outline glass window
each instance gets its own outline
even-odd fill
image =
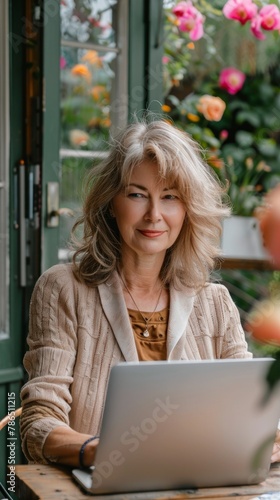
[[[61,2],[61,34],[63,42],[67,40],[75,41],[79,43],[88,42],[106,47],[116,47],[116,39],[115,32],[112,26],[113,18],[112,8],[117,4],[117,0],[65,0]]]
[[[61,4],[61,56],[60,60],[61,78],[61,142],[60,157],[61,161],[60,194],[60,241],[59,260],[68,260],[67,243],[72,225],[80,212],[80,200],[83,180],[86,170],[106,155],[106,146],[112,128],[124,125],[127,119],[127,2],[123,0],[64,0]]]

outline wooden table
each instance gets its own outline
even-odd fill
[[[33,465],[16,465],[16,493],[19,499],[28,500],[79,500],[92,498],[98,500],[165,500],[202,499],[206,498],[210,499],[229,500],[229,497],[242,497],[242,500],[248,500],[265,493],[280,492],[280,463],[272,465],[269,475],[266,481],[258,485],[242,486],[236,487],[204,488],[196,490],[183,490],[137,493],[130,493],[114,495],[95,496],[90,496],[82,492],[71,477],[71,472],[67,469],[53,466]]]

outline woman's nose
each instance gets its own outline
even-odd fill
[[[162,217],[160,207],[160,203],[156,201],[150,200],[149,203],[146,214],[145,215],[145,219],[154,222],[160,221]]]

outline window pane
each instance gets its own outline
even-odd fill
[[[102,147],[103,141],[108,139],[110,124],[111,126],[110,113],[110,96],[114,74],[112,66],[116,57],[116,53],[109,52],[104,54],[93,50],[78,49],[62,46],[61,67],[61,143],[63,148],[91,150],[98,150]]]
[[[106,150],[111,126],[115,128],[127,122],[127,109],[128,13],[128,2],[113,0],[62,0],[61,5],[61,136],[60,207],[67,209],[61,211],[60,222],[60,239],[59,260],[68,261],[67,249],[71,227],[80,213],[82,186],[86,170],[107,154]]]
[[[65,210],[60,217],[60,241],[59,248],[67,248],[67,243],[69,239],[69,235],[73,225],[74,221],[81,213],[80,204],[80,199],[83,180],[87,169],[92,165],[92,161],[88,159],[76,158],[64,158],[61,162],[61,172],[63,181],[60,187],[60,203],[61,207],[66,207],[72,211],[73,211],[73,215],[69,212]]]
[[[86,42],[111,47],[115,46],[115,34],[112,28],[112,7],[116,4],[116,0],[65,0],[61,2],[61,35],[63,40],[69,40],[84,43]]]

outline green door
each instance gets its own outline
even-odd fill
[[[13,413],[14,409],[19,406],[19,392],[23,380],[22,355],[25,344],[25,336],[27,316],[25,311],[26,297],[26,287],[21,287],[20,262],[20,239],[19,218],[19,208],[18,163],[23,152],[23,96],[21,90],[23,82],[21,69],[23,62],[23,45],[16,36],[21,33],[21,20],[24,16],[24,10],[21,1],[2,0],[0,4],[0,53],[1,67],[0,90],[0,420],[5,414],[10,414],[10,425],[0,432],[0,481],[4,482],[7,463],[13,464],[21,458],[18,430]],[[11,493],[15,485],[10,485]]]
[[[33,287],[42,270],[57,261],[57,253],[52,249],[58,246],[58,231],[47,232],[46,213],[46,195],[45,186],[50,181],[57,180],[58,174],[54,163],[58,161],[59,127],[59,54],[59,32],[60,20],[58,3],[48,0],[42,3],[37,0],[3,0],[0,4],[0,56],[3,70],[0,81],[0,140],[1,144],[0,191],[0,260],[1,264],[0,301],[0,418],[10,413],[10,422],[0,434],[0,480],[5,483],[6,465],[25,462],[21,450],[18,426],[18,420],[14,420],[13,410],[20,406],[20,389],[25,380],[22,360],[27,347],[26,343],[29,303]],[[7,488],[10,493],[14,492],[12,481],[7,481]],[[52,113],[52,123],[50,127],[50,113]]]

